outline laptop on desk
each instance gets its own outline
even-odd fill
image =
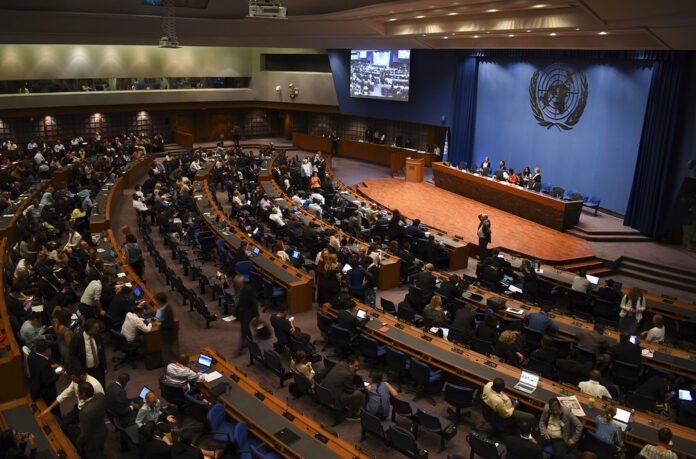
[[[617,411],[614,417],[614,420],[624,432],[626,430],[630,422],[632,414],[631,412],[617,407]]]
[[[520,379],[514,387],[514,389],[530,394],[536,390],[540,377],[532,372],[522,371]]]
[[[198,359],[197,363],[193,366],[197,368],[202,372],[204,372],[208,370],[212,365],[212,357],[202,353],[200,353]]]

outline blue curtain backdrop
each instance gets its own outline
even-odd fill
[[[476,102],[478,70],[478,60],[474,57],[468,57],[459,61],[456,69],[453,102],[453,115],[449,159],[452,164],[457,165],[462,161],[471,162],[473,156],[472,152],[475,129]]]
[[[637,229],[645,234],[656,237],[662,236],[666,226],[666,217],[672,204],[670,200],[675,183],[675,152],[679,127],[681,108],[684,98],[683,90],[686,82],[688,69],[686,55],[682,53],[677,53],[655,62],[638,155],[631,193],[625,216],[624,224]]]

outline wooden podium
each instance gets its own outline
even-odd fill
[[[407,182],[422,182],[424,175],[424,159],[415,159],[410,157],[406,159],[406,167],[405,178]]]

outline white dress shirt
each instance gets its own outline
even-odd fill
[[[80,400],[78,394],[78,383],[71,382],[64,391],[60,393],[56,399],[59,404],[68,399],[73,394],[77,402],[78,410],[81,410],[83,406],[87,400]],[[90,383],[94,390],[95,394],[99,393],[104,394],[103,388],[101,384],[98,380],[88,374],[86,377],[86,382]]]
[[[97,344],[95,340],[89,335],[85,332],[83,332],[83,336],[85,344],[86,356],[85,360],[86,362],[86,368],[95,368],[97,365],[94,364],[98,361],[98,355],[95,356],[92,351],[93,348],[97,353]]]
[[[123,334],[128,342],[134,341],[137,335],[138,329],[144,333],[149,333],[152,329],[152,324],[146,324],[145,321],[136,314],[132,312],[128,312],[125,317],[124,322],[121,329],[121,334]]]

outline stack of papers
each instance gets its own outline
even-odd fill
[[[205,382],[211,382],[216,380],[222,377],[223,376],[220,372],[216,371],[212,371],[214,372],[204,374],[204,378]]]
[[[562,406],[570,408],[573,414],[578,417],[585,416],[585,413],[583,409],[576,396],[568,396],[560,397],[562,396],[557,397],[561,405]]]

